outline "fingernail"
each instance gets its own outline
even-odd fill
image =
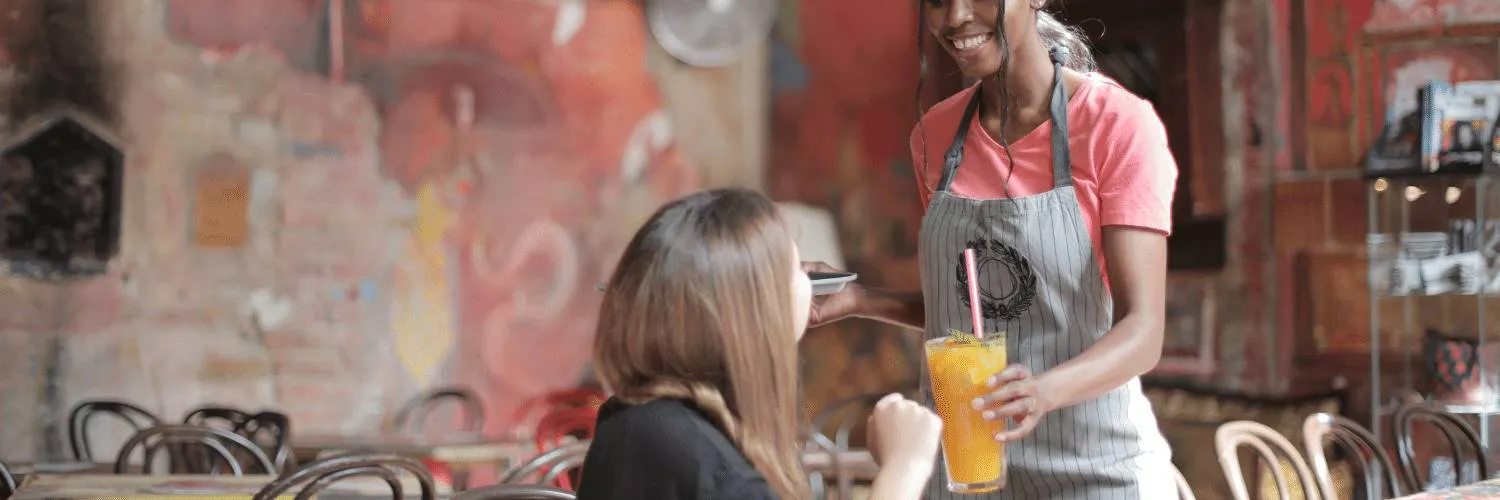
[[[979,410],[983,408],[984,404],[984,398],[976,398],[972,401],[972,405],[975,410]]]
[[[996,434],[994,437],[995,440],[1000,442],[1004,442],[1005,441],[1004,436],[1003,434]]]
[[[994,420],[995,418],[995,413],[992,411],[985,411],[982,413],[982,417],[986,420]]]
[[[992,388],[997,385],[999,378],[997,374],[996,376],[992,376],[987,379],[986,385]]]

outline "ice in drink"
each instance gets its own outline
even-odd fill
[[[974,399],[989,392],[986,381],[1003,370],[1007,362],[1007,352],[1003,333],[986,334],[981,340],[960,333],[927,341],[925,347],[935,409],[942,421],[942,448],[950,492],[958,493],[982,493],[996,491],[1005,486],[1004,463],[1004,445],[995,440],[995,435],[1003,429],[1003,423],[986,421],[972,405]]]

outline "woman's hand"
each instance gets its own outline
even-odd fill
[[[809,326],[814,327],[847,318],[856,314],[860,310],[859,297],[859,284],[850,282],[842,291],[832,294],[813,297],[809,322]],[[802,262],[802,268],[805,273],[818,272],[837,273],[841,271],[821,262]]]
[[[1025,437],[1033,431],[1045,414],[1053,409],[1052,403],[1038,389],[1037,382],[1028,368],[1022,365],[1011,365],[988,381],[987,385],[993,392],[975,399],[973,403],[975,409],[982,411],[983,418],[990,421],[1012,420],[1013,424],[1009,429],[998,433],[995,437],[996,441],[1009,442]]]
[[[930,470],[938,452],[938,436],[942,430],[942,421],[936,413],[897,393],[892,393],[876,403],[865,428],[865,444],[879,467],[907,465],[923,470]]]
[[[936,455],[942,423],[938,416],[930,410],[898,393],[894,393],[886,396],[877,402],[867,422],[867,446],[877,464],[884,468],[888,467],[926,474],[931,472]]]
[[[867,446],[880,469],[872,485],[870,498],[901,500],[923,498],[923,492],[934,469],[942,423],[938,416],[926,408],[897,394],[889,394],[876,403],[867,425]]]

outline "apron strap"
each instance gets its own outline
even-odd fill
[[[1054,182],[1054,189],[1073,185],[1069,144],[1068,103],[1063,77],[1062,54],[1055,51],[1051,55],[1053,60],[1055,73],[1053,90],[1050,102],[1050,112],[1052,116],[1051,146],[1053,159],[1052,166]],[[942,192],[949,190],[963,158],[963,150],[980,102],[981,89],[976,89],[967,104],[952,142],[945,152],[943,174],[935,191]]]
[[[1071,162],[1069,140],[1068,100],[1063,79],[1063,68],[1060,58],[1055,53],[1053,57],[1055,73],[1054,87],[1050,105],[1050,112],[1052,116],[1051,146],[1052,146],[1054,189],[1065,187],[1073,185],[1073,177],[1071,173]]]
[[[944,192],[949,190],[956,172],[962,161],[964,148],[969,131],[979,105],[981,89],[975,89],[974,93],[968,103],[959,123],[957,131],[950,145],[944,155],[944,167],[941,179],[937,187],[937,192]]]

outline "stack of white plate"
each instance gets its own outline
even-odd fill
[[[1404,233],[1401,238],[1403,251],[1410,258],[1419,259],[1430,259],[1440,257],[1448,253],[1448,234],[1441,232],[1423,232],[1421,233]]]

